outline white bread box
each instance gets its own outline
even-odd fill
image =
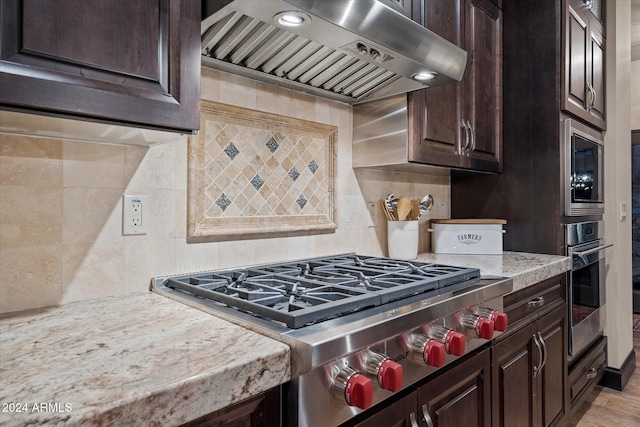
[[[432,241],[432,252],[437,253],[460,254],[503,254],[503,226],[508,221],[501,219],[434,219],[430,221],[432,226],[428,231],[432,232],[431,243]]]

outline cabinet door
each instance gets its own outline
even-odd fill
[[[200,1],[160,0],[153,2],[142,0],[3,0],[0,18],[0,104],[7,108],[23,111],[105,122],[115,122],[171,130],[190,131],[199,128],[200,70]]]
[[[564,77],[562,84],[563,99],[562,108],[567,111],[601,129],[606,129],[605,104],[605,45],[604,28],[601,21],[603,1],[587,2],[580,0],[568,0],[566,4],[565,18]],[[598,5],[592,8],[586,3]]]
[[[472,151],[470,153],[471,168],[495,172],[500,170],[502,132],[501,133],[502,85],[502,46],[501,21],[502,13],[495,4],[487,0],[470,0],[466,12],[466,41],[465,45],[469,56],[467,69],[465,75],[465,100],[462,119],[468,121],[470,127]]]
[[[544,364],[540,375],[541,387],[540,393],[542,414],[541,415],[542,426],[547,427],[558,425],[568,413],[567,384],[568,379],[567,356],[567,341],[565,320],[567,309],[564,305],[537,321],[537,328],[543,343],[544,355]]]
[[[590,20],[588,53],[590,58],[589,67],[589,74],[591,78],[591,83],[593,91],[593,98],[588,111],[589,115],[588,120],[602,130],[606,130],[605,111],[605,39],[603,29],[600,23],[594,17]]]
[[[457,154],[460,137],[464,138],[464,130],[461,123],[460,114],[460,99],[462,87],[462,83],[457,83],[410,92],[408,96],[410,135],[409,160],[419,162],[447,166],[458,167],[462,165],[462,158]],[[462,46],[461,31],[462,21],[460,0],[425,0],[420,4],[421,8],[414,5],[414,19],[430,30],[458,46]],[[467,70],[469,65],[467,60]]]
[[[418,406],[422,411],[421,417],[429,426],[446,427],[473,426],[491,426],[491,406],[490,349],[486,349],[432,380],[418,389]]]
[[[502,136],[501,128],[502,84],[502,26],[500,9],[491,0],[424,0],[418,3],[414,2],[413,18],[432,31],[467,51],[467,63],[462,81],[458,83],[416,91],[409,94],[410,147],[409,161],[493,172],[501,171],[501,158]]]
[[[531,324],[492,347],[492,411],[494,427],[529,426],[537,425],[534,405],[535,391],[533,373],[535,364],[541,361],[533,344],[532,338],[536,331],[535,324]]]
[[[414,427],[418,417],[416,413],[416,393],[414,392],[394,403],[367,419],[355,425],[355,427]]]
[[[563,85],[564,85],[563,109],[570,112],[579,117],[585,118],[586,106],[591,100],[587,98],[591,96],[587,83],[589,83],[588,66],[588,48],[589,44],[588,17],[583,8],[583,0],[568,0],[565,23],[565,58],[564,65],[565,69]]]

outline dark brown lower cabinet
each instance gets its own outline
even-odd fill
[[[355,425],[357,427],[415,427],[417,421],[420,416],[417,411],[416,405],[417,399],[415,391],[390,405],[363,421]]]
[[[423,419],[429,427],[485,426],[489,427],[491,423],[491,380],[490,349],[486,349],[436,378],[430,381],[418,389],[418,403]]]
[[[472,356],[421,386],[416,388],[414,392],[357,424],[358,427],[404,427],[427,426],[432,427],[491,426],[491,418],[490,349],[486,349]]]
[[[204,416],[182,425],[182,427],[281,427],[281,412],[280,387],[277,387],[230,406]]]
[[[493,394],[492,398],[494,427],[526,426],[536,427],[548,427],[563,424],[568,413],[566,394],[567,387],[566,316],[566,306],[563,305],[515,332],[492,347],[492,368]]]

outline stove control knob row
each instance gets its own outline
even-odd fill
[[[423,363],[430,366],[439,367],[443,366],[445,362],[446,354],[445,344],[430,338],[422,334],[415,333],[410,335],[408,346],[411,351],[411,356],[413,361],[419,364]]]
[[[394,392],[398,391],[402,388],[403,374],[403,369],[401,365],[391,360],[385,355],[370,350],[366,350],[363,355],[363,361],[365,368],[365,374],[376,379],[380,388]]]
[[[489,319],[494,323],[494,331],[504,332],[507,330],[508,324],[508,317],[506,313],[495,310],[490,308],[484,307],[475,306],[472,310],[473,313],[481,317]]]
[[[465,339],[464,335],[451,329],[441,325],[431,324],[423,327],[422,329],[426,336],[434,340],[443,344],[447,353],[457,356],[462,356],[465,351]]]
[[[475,314],[467,312],[456,313],[456,317],[460,325],[467,334],[468,335],[473,338],[479,338],[489,340],[493,339],[494,328],[494,324],[491,319],[479,316]]]
[[[350,367],[345,365],[339,368],[334,376],[333,389],[336,391],[339,398],[343,398],[347,405],[357,407],[363,409],[367,409],[372,405],[373,397],[373,388],[372,381],[364,375]]]

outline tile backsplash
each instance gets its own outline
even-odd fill
[[[377,203],[388,192],[416,197],[431,193],[437,202],[431,218],[449,217],[449,174],[424,175],[376,170],[353,170],[351,160],[352,111],[349,106],[213,70],[202,68],[202,99],[334,126],[337,130],[337,170],[335,184],[337,195],[337,228],[332,231],[312,231],[308,233],[199,243],[187,243],[188,137],[176,135],[175,141],[149,147],[132,147],[0,134],[0,313],[67,303],[74,301],[148,291],[151,277],[210,269],[349,252],[386,256],[386,225],[380,208],[376,205],[374,218],[370,215],[369,202]],[[142,236],[122,236],[122,194],[148,195],[151,218],[147,234]],[[429,250],[428,221],[421,218],[420,248],[424,251]]]
[[[234,238],[238,239],[260,234],[315,230],[331,230],[336,228],[335,191],[337,127],[225,104],[203,101],[201,112],[201,133],[189,139],[188,178],[188,241],[204,240],[209,241]]]

